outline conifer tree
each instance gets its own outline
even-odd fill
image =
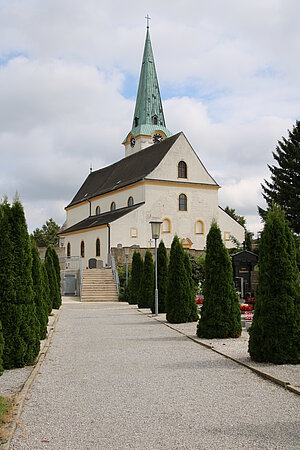
[[[52,305],[54,309],[58,309],[61,305],[61,287],[60,268],[59,259],[57,254],[55,250],[52,246],[48,246],[45,257],[45,259],[49,257],[52,259],[55,271],[56,289],[56,293],[55,300]]]
[[[60,307],[61,303],[61,298],[60,293],[58,290],[57,277],[56,272],[54,266],[53,260],[51,255],[51,251],[47,249],[45,257],[45,265],[47,272],[48,277],[50,294],[51,304],[53,309],[57,309]]]
[[[154,298],[154,266],[153,261],[152,254],[148,249],[145,254],[145,258],[144,262],[142,279],[141,280],[141,284],[140,295],[138,301],[138,308],[149,308],[153,306]]]
[[[168,261],[168,260],[166,247],[161,239],[157,252],[157,267],[158,301],[158,313],[165,313],[166,311],[165,303],[167,286]],[[155,313],[155,299],[154,297],[153,302],[151,307],[152,313]]]
[[[300,234],[300,185],[299,181],[300,177],[300,121],[297,120],[292,131],[288,131],[288,139],[283,137],[282,141],[278,141],[278,145],[273,153],[277,165],[267,165],[271,173],[271,181],[264,180],[264,184],[262,184],[263,196],[270,208],[273,202],[281,206],[284,211],[292,229],[296,234]],[[259,207],[258,209],[263,218],[266,212]]]
[[[38,250],[35,242],[33,240],[32,245],[32,275],[34,296],[34,300],[36,308],[36,311],[39,322],[40,339],[42,340],[45,339],[47,333],[48,313],[48,307],[46,295],[44,287],[44,278],[42,266]]]
[[[175,236],[172,243],[171,248],[167,282],[166,305],[166,317],[168,322],[173,323],[183,323],[191,321],[190,292],[190,287],[184,263],[184,252],[181,244],[177,236]]]
[[[50,293],[49,281],[48,274],[45,262],[42,264],[43,282],[43,287],[45,300],[46,302],[48,315],[50,315],[52,310],[52,303]]]
[[[300,363],[300,310],[299,306],[300,296],[298,278],[299,274],[296,264],[296,256],[294,240],[282,210],[279,206],[272,205],[267,214],[264,229],[262,233],[259,252],[259,280],[256,292],[255,312],[252,325],[250,329],[249,352],[252,359],[261,362],[271,362],[277,364]]]
[[[6,282],[0,284],[0,319],[2,322],[4,339],[5,343],[3,355],[3,364],[4,368],[8,369],[34,363],[36,357],[39,351],[40,344],[39,339],[39,323],[36,315],[36,311],[33,297],[32,280],[32,260],[30,243],[23,208],[19,201],[15,200],[11,208],[6,200],[1,207],[0,230],[2,242],[0,253],[1,283],[6,276]]]
[[[184,263],[189,285],[189,295],[187,298],[189,303],[190,311],[190,320],[191,322],[196,321],[200,318],[199,317],[197,310],[196,298],[194,289],[194,285],[192,273],[192,268],[190,259],[189,255],[185,251],[184,256]]]
[[[138,251],[135,250],[133,255],[132,262],[131,276],[130,295],[130,304],[138,304],[140,294],[140,290],[141,282],[143,271],[143,261],[141,255]]]
[[[206,249],[204,291],[204,299],[201,311],[201,316],[198,323],[197,331],[198,337],[211,338],[216,338],[239,337],[242,331],[240,310],[238,298],[233,279],[232,263],[228,252],[223,243],[220,230],[216,222],[214,221],[207,236]]]

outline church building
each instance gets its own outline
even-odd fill
[[[161,238],[169,249],[176,233],[185,247],[202,251],[206,244],[206,237],[213,219],[217,221],[227,248],[234,246],[230,237],[234,237],[240,242],[244,242],[244,228],[227,214],[218,204],[218,191],[220,187],[204,166],[183,132],[172,134],[166,127],[148,26],[147,30],[135,109],[131,128],[123,142],[125,149],[125,157],[111,165],[90,173],[72,200],[66,207],[66,221],[59,235],[61,244],[65,247],[67,257],[78,256],[82,258],[84,268],[89,267],[89,260],[98,260],[98,267],[110,265],[111,249],[138,246],[143,249],[152,246],[150,221],[159,219],[162,223]]]

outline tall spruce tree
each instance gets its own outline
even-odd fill
[[[190,309],[190,321],[196,321],[200,318],[199,317],[197,309],[195,292],[193,279],[191,262],[188,253],[184,252],[184,263],[189,285],[189,295],[187,299],[189,303]]]
[[[173,323],[183,323],[191,321],[190,290],[190,286],[184,263],[184,253],[183,248],[177,236],[175,234],[171,247],[167,284],[166,303],[166,317],[168,322]]]
[[[55,301],[53,304],[53,308],[58,309],[61,305],[61,285],[60,268],[59,259],[57,254],[55,250],[52,246],[48,246],[45,257],[50,256],[53,262],[54,270],[55,268],[56,288],[57,292],[56,294]]]
[[[140,252],[139,252],[135,250],[133,255],[132,262],[131,274],[130,291],[130,304],[138,304],[140,294],[140,290],[141,282],[143,271],[143,260],[141,256]]]
[[[0,284],[0,319],[2,322],[4,339],[5,343],[3,355],[3,364],[4,368],[8,369],[34,363],[40,347],[39,334],[39,323],[36,314],[36,310],[33,296],[32,281],[32,260],[30,243],[23,208],[19,201],[15,200],[11,208],[6,200],[1,207],[0,230],[2,243],[0,253],[1,281],[5,282]]]
[[[201,311],[201,316],[198,323],[197,331],[198,337],[211,338],[216,338],[239,337],[242,331],[240,310],[238,298],[233,279],[232,263],[228,252],[223,243],[220,230],[216,222],[214,221],[207,236],[206,249],[205,269],[204,294],[204,299]]]
[[[250,329],[249,352],[252,359],[261,362],[271,362],[277,364],[300,363],[300,296],[294,239],[286,222],[282,209],[278,206],[272,205],[267,214],[264,229],[261,235],[259,254],[259,280],[256,292],[255,312],[252,325]]]
[[[143,273],[141,281],[140,295],[138,301],[138,308],[149,308],[153,306],[154,296],[154,266],[153,261],[152,254],[148,249],[145,254],[144,264],[143,269]]]
[[[267,165],[271,173],[271,181],[264,180],[264,184],[262,184],[263,196],[270,208],[273,202],[281,206],[284,211],[292,229],[296,234],[300,234],[300,121],[297,120],[292,131],[288,131],[288,139],[282,137],[282,141],[279,141],[275,151],[272,153],[277,165]],[[263,218],[266,213],[262,208],[258,208]]]
[[[161,239],[157,252],[157,267],[158,301],[158,313],[165,313],[166,311],[165,302],[167,286],[168,261],[168,260],[166,247]],[[155,297],[151,307],[152,313],[155,313]]]
[[[47,272],[50,294],[51,304],[53,309],[57,309],[60,307],[61,303],[61,297],[60,292],[58,289],[57,277],[52,257],[51,253],[52,252],[47,249],[45,257],[45,265]]]
[[[39,322],[40,339],[42,340],[45,339],[47,333],[48,313],[48,307],[46,295],[43,283],[44,283],[44,278],[42,266],[39,254],[36,243],[33,240],[32,245],[32,275],[34,296],[34,300],[36,308],[36,311]]]

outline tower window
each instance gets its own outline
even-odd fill
[[[136,116],[134,119],[134,126],[137,127],[138,125],[139,120]]]
[[[98,237],[96,240],[96,257],[100,257],[101,252],[100,251],[100,240]]]
[[[80,250],[80,254],[82,258],[85,256],[85,246],[84,241],[81,241]]]
[[[71,257],[71,246],[70,242],[68,242],[67,247],[67,257]]]
[[[179,197],[179,211],[187,211],[187,198],[185,194],[180,194]]]
[[[129,206],[127,207],[133,206],[134,202],[133,198],[131,195],[128,199],[127,205]]]
[[[97,206],[95,211],[96,215],[100,215],[101,212],[100,207],[101,206]]]
[[[116,203],[113,201],[111,204],[110,209],[111,211],[115,211],[116,209]]]
[[[158,120],[157,116],[154,116],[153,119],[153,124],[156,125],[158,124]]]
[[[178,178],[187,178],[187,166],[185,162],[184,161],[180,161],[178,164]]]

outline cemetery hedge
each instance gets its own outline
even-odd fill
[[[130,287],[130,304],[138,304],[140,293],[141,280],[143,272],[143,261],[140,252],[139,252],[135,250],[133,255],[132,262],[131,274]]]
[[[145,258],[144,261],[142,279],[141,277],[140,294],[138,300],[138,308],[148,308],[153,307],[154,293],[154,266],[153,261],[152,254],[148,249],[145,254]]]

